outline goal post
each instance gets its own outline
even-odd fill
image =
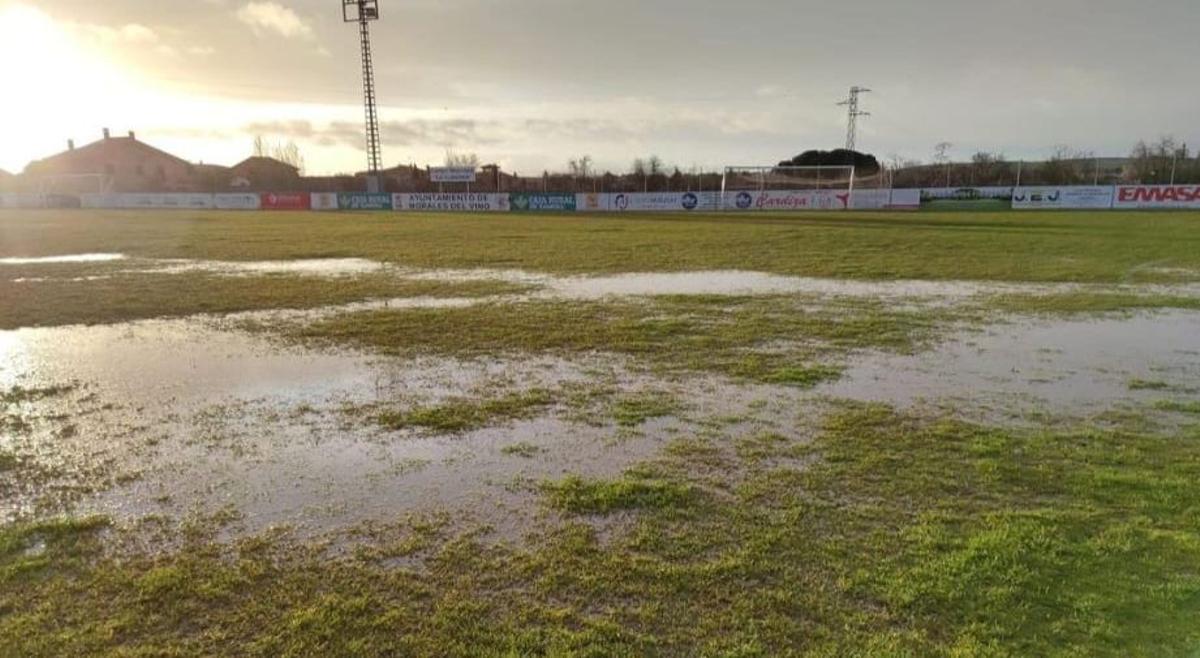
[[[856,170],[852,165],[826,165],[822,166],[729,166],[723,171],[720,204],[722,210],[849,210],[854,189]]]

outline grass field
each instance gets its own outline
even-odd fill
[[[83,222],[79,213],[45,211],[6,215],[0,226],[0,257],[97,252],[112,252],[152,258],[184,258],[234,261],[358,257],[428,268],[516,268],[555,273],[580,273],[741,269],[816,277],[883,279],[1113,282],[1173,278],[1154,269],[1200,270],[1200,238],[1194,229],[1197,213],[902,213],[814,214],[801,216],[758,215],[544,216],[291,214],[196,212],[89,212]]]
[[[0,501],[0,655],[20,656],[1196,656],[1200,649],[1200,213],[992,213],[637,216],[542,216],[0,212]],[[8,261],[71,254],[121,254],[125,258],[78,262]],[[727,269],[783,276],[718,275]]]

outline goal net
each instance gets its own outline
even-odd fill
[[[756,210],[847,210],[851,208],[851,198],[854,190],[855,170],[854,166],[740,166],[726,168],[722,179],[721,208],[725,210],[743,211]]]

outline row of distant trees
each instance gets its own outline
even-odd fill
[[[779,166],[854,166],[861,184],[897,187],[944,187],[1035,185],[1145,184],[1200,184],[1200,155],[1173,137],[1164,137],[1152,142],[1139,141],[1127,157],[1101,157],[1092,152],[1063,145],[1055,148],[1049,157],[1041,161],[1021,161],[1008,158],[1003,153],[979,151],[966,162],[954,162],[949,155],[952,144],[945,142],[936,145],[930,163],[892,156],[882,163],[874,155],[840,149],[825,151],[812,150],[780,162]],[[567,176],[545,172],[541,176],[562,184],[565,178],[582,183],[598,179],[609,189],[660,191],[690,189],[712,189],[720,184],[721,172],[667,166],[659,156],[636,158],[625,173],[597,172],[592,157],[585,155],[568,161]]]
[[[810,150],[778,163],[780,167],[854,166],[861,185],[900,187],[947,187],[1033,185],[1139,184],[1200,183],[1200,156],[1170,136],[1153,142],[1139,141],[1127,158],[1097,157],[1093,152],[1058,145],[1046,160],[1035,162],[1011,160],[1002,153],[979,151],[966,162],[954,162],[949,154],[953,145],[945,141],[936,145],[928,162],[892,156],[882,163],[874,155],[841,149],[829,151]],[[685,191],[718,189],[723,172],[667,165],[661,157],[653,155],[635,158],[626,172],[600,171],[589,154],[569,159],[565,171],[518,176],[509,185],[518,189],[556,191]],[[273,157],[303,169],[305,160],[294,142],[272,143],[257,138],[253,154]],[[480,168],[484,163],[476,153],[449,150],[443,163],[448,166]]]
[[[1065,146],[1057,146],[1049,158],[1036,162],[1010,160],[1003,153],[978,152],[967,162],[953,162],[947,155],[950,143],[937,144],[930,164],[891,156],[885,168],[885,175],[894,187],[1010,186],[1018,183],[1032,185],[1077,185],[1134,183],[1141,184],[1200,183],[1200,158],[1184,144],[1171,137],[1164,137],[1154,142],[1139,141],[1127,158],[1100,157],[1092,152]]]

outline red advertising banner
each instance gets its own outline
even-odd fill
[[[311,195],[308,193],[265,193],[261,195],[261,209],[266,210],[309,210],[311,207]]]
[[[1200,208],[1200,186],[1194,185],[1176,185],[1172,186],[1152,185],[1117,187],[1113,206],[1118,209],[1140,208],[1187,209]]]

